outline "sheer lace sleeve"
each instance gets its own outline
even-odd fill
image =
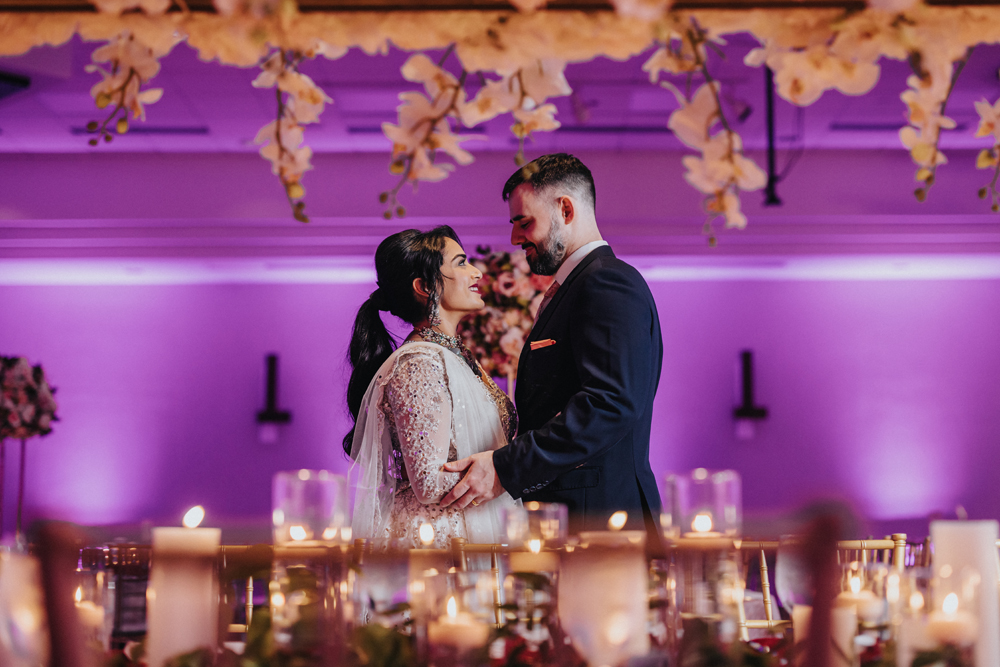
[[[410,354],[397,365],[393,376],[386,386],[386,398],[393,417],[410,485],[420,502],[426,504],[437,503],[459,480],[462,474],[442,472],[441,467],[447,461],[451,445],[452,406],[444,363],[439,354],[432,351],[421,351]]]

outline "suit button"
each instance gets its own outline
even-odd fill
[[[522,490],[522,493],[525,494],[529,493],[529,488],[528,490],[527,488]]]

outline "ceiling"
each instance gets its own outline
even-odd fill
[[[151,85],[165,89],[163,99],[149,107],[146,123],[134,123],[129,133],[95,149],[87,146],[86,123],[100,118],[88,91],[98,77],[83,70],[95,45],[77,39],[59,48],[41,47],[17,58],[0,58],[0,72],[14,76],[0,77],[0,138],[0,152],[57,153],[97,151],[158,152],[254,152],[253,139],[258,129],[274,117],[274,91],[255,89],[250,84],[258,71],[200,62],[194,51],[181,43],[162,62],[162,69]],[[573,96],[555,100],[563,127],[553,134],[539,133],[535,140],[538,149],[590,150],[675,149],[681,147],[666,128],[666,120],[676,104],[670,92],[650,84],[641,66],[648,54],[642,54],[622,63],[603,59],[568,66],[566,76],[574,90]],[[381,134],[381,123],[394,121],[399,91],[415,86],[403,80],[398,70],[408,55],[397,50],[384,56],[367,56],[356,49],[337,61],[318,59],[303,66],[334,100],[318,125],[307,127],[307,142],[316,152],[351,152],[388,151],[389,143]],[[899,99],[909,72],[906,63],[884,61],[880,83],[866,96],[850,97],[828,91],[816,104],[801,110],[779,99],[776,108],[778,148],[900,148],[897,132],[903,123],[904,106]],[[730,37],[725,60],[715,57],[710,68],[723,83],[724,104],[749,149],[765,146],[764,71],[742,65],[743,55],[757,43],[749,34]],[[973,137],[978,120],[972,103],[984,97],[992,102],[1000,95],[1000,46],[981,46],[976,50],[957,84],[948,110],[959,126],[942,139],[942,147],[982,147],[984,142]],[[515,143],[509,131],[510,117],[500,117],[473,130],[486,138],[465,144],[472,150],[513,151]],[[470,93],[478,86],[477,77],[471,76]]]

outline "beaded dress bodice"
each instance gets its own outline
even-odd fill
[[[434,547],[445,548],[449,546],[451,537],[466,537],[463,511],[451,507],[443,508],[436,503],[462,478],[462,473],[449,473],[441,469],[444,462],[456,460],[455,428],[452,417],[452,399],[443,355],[452,354],[454,350],[439,345],[420,347],[407,354],[396,364],[387,380],[379,409],[384,414],[392,445],[391,460],[387,461],[389,473],[400,482],[393,507],[388,538],[403,546],[420,546],[419,531],[421,524],[430,523],[435,529]],[[517,419],[513,403],[480,368],[478,378],[497,410],[508,443],[517,431]]]

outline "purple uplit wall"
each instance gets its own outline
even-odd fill
[[[214,525],[257,525],[266,537],[273,472],[304,467],[347,470],[339,442],[349,426],[344,399],[346,341],[356,308],[373,287],[366,275],[376,240],[405,227],[452,223],[470,248],[481,242],[503,249],[509,228],[499,189],[513,168],[509,154],[481,153],[442,184],[423,184],[418,195],[403,194],[411,217],[385,222],[375,196],[393,183],[383,154],[319,155],[306,179],[309,227],[289,220],[287,201],[266,163],[254,154],[121,154],[4,155],[0,163],[0,353],[43,363],[57,391],[61,420],[50,437],[29,441],[27,513],[93,524],[178,523],[185,508],[201,502]],[[683,182],[678,153],[634,151],[579,152],[598,182],[598,217],[611,244],[646,270],[659,306],[666,350],[656,408],[651,462],[657,474],[699,467],[736,468],[743,476],[747,515],[773,518],[817,499],[843,499],[871,521],[904,521],[965,506],[972,518],[1000,518],[1000,496],[993,487],[1000,454],[1000,226],[968,185],[981,183],[972,152],[952,151],[926,205],[912,199],[912,164],[904,151],[809,151],[780,186],[784,207],[764,210],[759,192],[743,196],[751,224],[745,232],[725,232],[713,251],[701,235],[700,196]],[[736,439],[732,417],[738,354],[747,347],[755,352],[758,402],[771,411],[750,442]],[[258,443],[254,416],[264,402],[264,356],[280,354],[280,405],[294,413],[277,446]],[[16,489],[16,443],[7,443],[6,508],[13,508]]]
[[[1000,406],[1000,291],[996,281],[891,281],[657,282],[652,285],[661,313],[666,353],[656,407],[652,461],[656,473],[702,467],[733,467],[743,475],[747,514],[779,514],[820,498],[842,498],[871,519],[902,519],[965,506],[973,517],[1000,517],[1000,497],[994,492]],[[310,467],[346,471],[339,441],[349,425],[343,400],[346,371],[344,358],[351,317],[370,285],[264,285],[0,287],[0,341],[4,350],[43,363],[57,388],[61,420],[50,437],[29,441],[27,512],[92,524],[148,521],[176,524],[185,508],[202,502],[215,523],[268,522],[271,474],[279,470]],[[738,352],[746,347],[755,350],[758,401],[772,413],[751,441],[736,440],[731,417]],[[295,415],[276,446],[257,443],[254,416],[263,403],[264,354],[281,355],[280,404]],[[13,476],[8,474],[7,507],[13,507]]]

